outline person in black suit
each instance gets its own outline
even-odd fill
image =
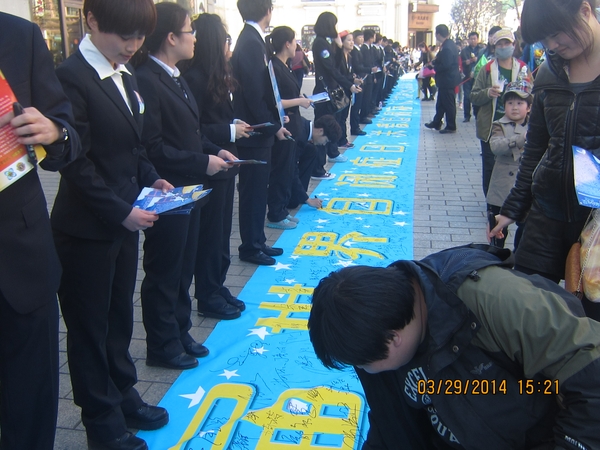
[[[449,39],[449,31],[447,26],[442,24],[436,27],[436,39],[441,43],[439,52],[433,61],[433,65],[436,71],[435,80],[438,91],[436,106],[436,113],[432,121],[424,125],[428,128],[439,130],[443,134],[456,132],[456,102],[455,89],[461,81],[458,63],[459,53],[458,47],[452,39]],[[442,130],[440,130],[444,116],[446,116],[446,127]]]
[[[0,191],[0,358],[0,423],[1,429],[0,448],[9,450],[18,449],[53,450],[58,404],[58,306],[56,296],[61,272],[60,265],[53,243],[46,202],[36,169],[31,171],[15,182]],[[15,117],[11,111],[0,116],[0,127],[10,126],[17,135],[19,143],[29,145],[43,144],[47,154],[39,165],[43,169],[53,171],[59,170],[75,158],[81,150],[79,138],[73,127],[72,109],[54,73],[52,58],[37,25],[9,14],[0,13],[0,69],[24,110],[23,114]],[[2,110],[11,109],[11,105],[6,105]]]
[[[316,35],[312,48],[315,67],[315,86],[313,93],[315,94],[333,90],[340,86],[351,93],[357,93],[361,91],[361,88],[353,84],[353,82],[340,73],[335,63],[335,53],[341,51],[341,42],[336,29],[337,18],[332,12],[324,12],[319,15],[314,28]],[[339,154],[337,142],[329,142],[327,145],[327,155],[331,161],[338,162],[346,162],[348,157]],[[315,120],[326,114],[336,114],[338,113],[330,102],[323,102],[315,105]],[[321,159],[322,166],[326,163],[324,154]],[[330,44],[327,40],[328,38],[333,40],[335,44]]]
[[[184,186],[204,183],[206,176],[229,170],[231,166],[223,160],[236,160],[234,155],[207,140],[200,131],[199,114],[195,98],[176,65],[181,60],[191,59],[194,53],[195,35],[188,12],[176,3],[158,3],[157,8],[157,27],[146,40],[135,64],[140,93],[147,104],[142,139],[150,160],[161,175],[177,186]],[[190,214],[166,214],[152,227],[145,230],[144,253],[143,263],[145,275],[141,288],[143,320],[147,335],[147,365],[178,369],[188,369],[198,366],[197,357],[208,356],[208,349],[194,340],[189,333],[191,326],[191,302],[189,291],[194,271],[202,201],[195,203]]]
[[[350,54],[352,61],[353,69],[357,76],[362,80],[367,78],[371,72],[371,68],[364,65],[363,58],[360,49],[361,45],[364,43],[364,33],[360,30],[356,30],[353,32],[354,46]],[[360,127],[361,120],[360,116],[365,94],[365,83],[363,80],[361,85],[362,91],[359,93],[355,94],[355,100],[350,110],[350,131],[351,135],[366,135],[366,132],[362,131]]]
[[[287,26],[281,26],[274,29],[270,35],[266,37],[267,46],[286,116],[289,117],[289,122],[285,125],[295,139],[301,133],[302,119],[300,112],[300,106],[306,109],[313,104],[308,98],[301,96],[300,89],[297,79],[287,64],[287,61],[293,58],[296,49],[295,32]],[[296,180],[298,173],[297,141],[277,141],[273,147],[272,160],[272,167],[269,180],[267,227],[286,229],[295,228],[299,220],[289,214],[287,207],[291,199],[293,185],[299,186]],[[303,158],[303,165],[310,162]]]
[[[272,0],[238,0],[237,7],[246,24],[239,36],[232,58],[233,74],[239,85],[234,94],[234,112],[236,117],[251,125],[269,122],[276,125],[257,129],[257,134],[238,142],[239,159],[253,159],[266,161],[268,164],[245,165],[240,168],[239,183],[239,224],[242,243],[239,247],[239,256],[241,260],[260,265],[273,265],[277,261],[272,257],[283,254],[283,249],[267,247],[264,227],[271,157],[271,149],[275,137],[281,141],[291,134],[281,125],[268,72],[264,33],[270,22],[273,8]]]
[[[374,111],[374,102],[373,98],[374,84],[374,80],[377,69],[375,62],[373,53],[371,50],[375,37],[375,32],[370,29],[365,29],[363,36],[363,43],[360,48],[362,58],[364,67],[369,68],[369,76],[364,80],[363,87],[363,103],[360,115],[361,123],[366,124],[372,123],[369,117]]]
[[[236,140],[248,137],[249,126],[243,121],[234,119],[232,96],[235,86],[229,62],[231,55],[229,49],[231,41],[219,15],[206,13],[199,16],[193,23],[197,38],[194,57],[183,75],[197,103],[202,133],[219,146],[237,156]],[[230,169],[206,178],[204,187],[212,189],[207,204],[203,206],[203,211],[201,216],[194,274],[195,284],[195,296],[197,300],[199,315],[225,320],[237,319],[245,308],[245,303],[233,295],[225,285],[225,281],[230,264],[230,244],[235,187],[235,177],[239,172],[239,166],[234,166]]]
[[[165,425],[169,421],[166,409],[145,404],[134,386],[137,382],[136,369],[129,353],[133,324],[133,294],[136,280],[138,253],[138,231],[152,226],[158,218],[156,214],[131,207],[143,186],[166,190],[172,189],[172,185],[158,175],[147,157],[141,142],[142,125],[145,106],[130,68],[126,64],[155,26],[156,12],[152,0],[86,0],[83,7],[90,33],[82,41],[78,50],[59,66],[56,73],[73,106],[76,129],[82,139],[83,153],[61,171],[61,179],[51,218],[55,244],[64,270],[58,293],[67,330],[67,350],[74,400],[80,407],[90,449],[142,450],[147,448],[145,442],[127,431],[127,427],[151,430]]]
[[[335,58],[336,66],[342,75],[344,76],[356,86],[360,86],[362,84],[362,80],[358,78],[354,72],[353,62],[351,52],[354,47],[353,35],[346,30],[339,33],[342,44],[342,46],[340,50],[336,52]],[[342,134],[338,142],[338,147],[348,148],[352,148],[353,144],[348,142],[347,135],[347,121],[351,105],[350,105],[337,113],[336,117],[341,128]],[[353,93],[347,90],[345,94],[352,98]]]

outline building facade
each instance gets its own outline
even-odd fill
[[[272,26],[287,25],[295,30],[297,40],[301,41],[303,46],[310,48],[314,35],[313,27],[318,15],[325,11],[333,12],[338,18],[338,30],[373,29],[405,46],[415,47],[421,40],[431,44],[434,38],[432,32],[435,23],[435,14],[439,11],[438,0],[273,0],[274,6]],[[83,12],[83,0],[0,0],[0,10],[33,21],[39,25],[56,64],[61,62],[76,50],[85,32]],[[234,42],[242,28],[243,24],[236,7],[236,0],[165,0],[177,2],[195,14],[206,12],[219,14],[227,25]]]

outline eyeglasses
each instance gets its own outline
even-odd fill
[[[183,33],[192,35],[194,38],[196,35],[196,30],[191,30],[189,31],[182,31],[178,32],[181,34]]]

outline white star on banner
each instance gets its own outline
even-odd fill
[[[296,282],[296,280],[294,279],[285,279],[285,282],[289,284],[292,284]]]
[[[292,259],[293,259],[295,260],[300,258],[300,256],[296,255],[292,255],[288,257]]]
[[[261,355],[265,352],[267,352],[270,350],[265,349],[263,345],[262,347],[253,349],[253,352]]]
[[[269,266],[275,269],[275,271],[282,270],[290,270],[290,268],[291,264],[284,264],[279,262],[275,265]]]
[[[392,213],[394,214],[392,215],[401,215],[403,216],[409,214],[409,213],[402,211],[397,211]]]
[[[370,226],[372,225],[367,225],[363,226],[363,228],[367,228],[367,229],[372,227]]]
[[[224,368],[224,372],[218,376],[223,376],[227,378],[227,380],[228,380],[233,377],[237,377],[241,376],[237,374],[237,370],[230,371],[225,369]]]
[[[261,328],[248,329],[251,331],[247,336],[255,335],[260,337],[263,341],[265,339],[266,335],[270,335],[272,333],[269,333],[266,329],[266,327],[259,327]]]
[[[317,223],[327,223],[330,221],[327,219],[319,219],[314,221]]]
[[[355,244],[353,241],[349,240],[350,241],[346,241],[343,245],[347,247],[351,247],[354,243]]]
[[[321,226],[316,226],[317,229],[322,229],[325,227]]]
[[[355,220],[360,221],[364,220],[364,218],[360,217],[356,217]]]
[[[406,223],[408,222],[394,222],[394,225],[403,227],[408,224]]]
[[[397,173],[394,171],[386,171],[388,172],[384,172],[384,174],[389,174],[393,175]]]
[[[322,193],[314,194],[318,197],[328,197],[329,195],[328,193],[320,192]]]
[[[205,390],[200,386],[195,393],[191,394],[183,394],[179,396],[185,398],[186,398],[191,400],[190,405],[189,403],[188,408],[191,408],[199,404],[205,393]]]
[[[333,264],[335,266],[341,266],[346,267],[350,266],[355,265],[353,261],[349,260],[338,260],[338,262]]]
[[[358,194],[358,197],[371,197],[371,194],[363,193],[362,194]]]

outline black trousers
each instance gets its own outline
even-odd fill
[[[338,146],[342,146],[348,144],[347,133],[347,122],[350,109],[350,105],[339,112],[337,112],[335,116],[337,121],[340,126],[342,132],[337,144]]]
[[[296,156],[297,164],[295,164],[294,169],[291,196],[288,205],[288,209],[294,209],[305,202],[308,198],[307,191],[311,175],[318,164],[317,151],[316,147],[312,144],[308,143],[297,143],[296,148]]]
[[[250,256],[263,249],[266,241],[264,230],[264,224],[267,202],[268,185],[271,161],[271,147],[246,147],[238,146],[239,159],[253,159],[266,161],[268,164],[242,165],[239,174],[239,223],[241,242],[239,249],[240,257]]]
[[[124,434],[126,430],[124,414],[132,413],[143,403],[134,386],[137,381],[136,369],[129,353],[129,348],[133,327],[133,296],[136,278],[138,253],[138,233],[127,232],[123,237],[110,241],[104,241],[78,238],[55,231],[54,238],[63,271],[59,293],[60,304],[67,329],[67,353],[75,403],[82,408],[82,420],[89,438],[101,442],[110,441]]]
[[[367,116],[371,113],[373,109],[372,100],[373,88],[372,75],[369,75],[362,87],[363,91],[363,96],[360,115],[360,119],[361,121],[368,118]]]
[[[491,149],[489,142],[483,141],[480,140],[481,147],[482,165],[482,185],[484,194],[487,198],[487,193],[489,189],[489,186],[493,170],[495,163],[495,157]]]
[[[191,300],[189,294],[191,279],[190,275],[194,269],[197,237],[199,233],[201,209],[196,205],[189,214],[161,215],[160,219],[145,231],[144,252],[143,263],[145,275],[141,288],[142,315],[146,334],[147,356],[162,359],[171,359],[185,352],[184,346],[193,341],[188,333],[191,327]]]
[[[230,263],[230,240],[232,229],[232,221],[235,187],[235,177],[221,179],[211,179],[205,182],[205,188],[211,188],[208,203],[202,207],[197,247],[195,269],[194,273],[195,281],[195,298],[203,302],[223,289]]]
[[[364,93],[360,92],[360,93],[355,94],[355,102],[350,108],[350,127],[351,133],[353,133],[360,130],[360,125],[359,127],[360,119],[360,113],[362,106]]]
[[[271,153],[271,168],[269,177],[268,196],[267,203],[268,207],[267,218],[270,222],[278,222],[285,219],[290,214],[287,209],[287,205],[291,196],[291,192],[294,169],[296,163],[295,142],[287,140],[276,140]]]
[[[455,88],[439,88],[438,90],[436,106],[436,113],[433,120],[433,123],[440,124],[445,114],[446,120],[446,128],[452,130],[456,130],[456,107]]]
[[[8,303],[0,291],[0,423],[1,429],[0,448],[4,450],[52,450],[54,446],[58,401],[58,303],[55,295],[51,296],[43,306],[27,314],[18,314]]]
[[[470,78],[470,80],[463,83],[463,94],[464,92],[463,104],[464,118],[466,119],[471,117],[471,113],[472,105],[470,99],[470,95],[474,84],[474,80]]]

